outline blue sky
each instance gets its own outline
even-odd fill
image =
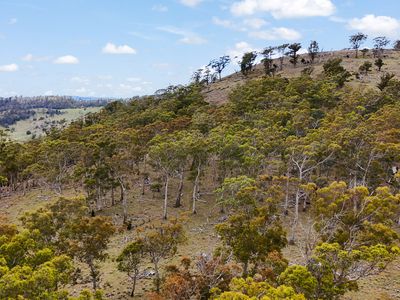
[[[213,58],[226,54],[233,56],[240,55],[245,51],[256,50],[286,42],[301,42],[305,47],[312,40],[316,39],[324,50],[348,48],[348,36],[360,30],[372,37],[384,35],[394,40],[400,38],[400,0],[201,0],[0,0],[0,96],[21,95],[31,96],[45,94],[124,97],[147,94],[171,84],[188,83],[193,71],[206,64]],[[238,68],[234,64],[230,70]]]

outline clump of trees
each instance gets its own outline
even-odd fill
[[[241,61],[240,60],[240,65],[241,73],[246,76],[247,75],[253,70],[254,64],[255,61],[257,57],[257,53],[254,51],[252,52],[248,52],[244,54]]]
[[[156,292],[159,293],[161,285],[160,262],[164,259],[169,258],[175,255],[177,251],[177,246],[185,241],[185,236],[182,225],[178,220],[173,220],[169,223],[160,225],[160,226],[147,232],[126,246],[118,258],[118,269],[126,273],[132,279],[133,283],[131,294],[132,297],[135,292],[136,283],[140,274],[141,268],[147,262],[153,265],[155,276],[154,282]]]
[[[105,252],[110,238],[114,231],[114,227],[107,218],[103,217],[90,218],[88,209],[83,198],[61,198],[56,202],[36,211],[27,213],[21,218],[23,229],[18,230],[15,226],[2,222],[0,226],[0,296],[5,299],[39,299],[49,297],[67,299],[103,299],[101,290],[96,292],[83,291],[78,298],[69,297],[67,292],[63,289],[66,285],[74,283],[77,268],[74,264],[74,259],[78,259],[89,266],[94,290],[97,290],[100,274],[96,264],[106,257]]]

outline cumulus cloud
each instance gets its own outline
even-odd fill
[[[301,38],[301,34],[295,30],[288,28],[282,27],[279,27],[275,28],[270,29],[272,30],[267,30],[251,32],[249,34],[251,37],[262,40],[287,40],[289,41],[298,40]]]
[[[361,18],[353,18],[348,22],[348,26],[350,29],[359,31],[375,36],[373,37],[380,36],[386,36],[394,38],[400,37],[400,20],[387,16],[376,16],[372,14],[368,14]]]
[[[243,0],[234,2],[231,7],[231,12],[235,15],[241,16],[242,15],[252,15],[259,12],[266,12],[271,13],[273,17],[278,19],[283,18],[311,17],[318,16],[331,16],[335,11],[335,7],[331,0],[279,0],[281,1],[273,0]]]
[[[204,0],[180,0],[180,3],[186,6],[193,7],[194,7],[201,3]]]
[[[127,45],[119,45],[119,46],[112,43],[108,43],[103,47],[102,52],[108,54],[135,54],[137,53],[136,49],[133,48]]]
[[[259,50],[253,47],[253,46],[246,42],[242,41],[235,44],[234,48],[229,49],[227,53],[232,57],[235,58],[240,58],[242,57],[244,53],[255,51],[257,51]]]
[[[204,44],[208,41],[195,33],[178,28],[170,26],[166,26],[168,27],[160,27],[157,29],[171,34],[172,34],[180,36],[179,42],[187,44],[197,45]]]
[[[18,71],[19,68],[18,65],[13,63],[13,64],[4,65],[0,65],[0,72],[13,72]]]
[[[58,64],[77,64],[79,63],[79,59],[74,56],[70,55],[66,55],[64,56],[59,57],[53,61],[55,62],[53,63]]]

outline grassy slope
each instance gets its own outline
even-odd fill
[[[6,130],[12,139],[19,141],[26,141],[32,138],[33,133],[38,137],[44,134],[41,128],[46,122],[59,121],[65,119],[68,123],[81,117],[91,112],[93,113],[98,111],[102,108],[98,107],[90,107],[88,108],[82,108],[62,109],[63,114],[51,116],[46,115],[43,109],[36,109],[36,115],[26,120],[22,120],[11,126],[10,127],[10,131]],[[26,135],[27,130],[31,131],[32,135]],[[43,116],[44,120],[38,120]],[[36,121],[32,120],[36,118]]]
[[[323,70],[323,64],[329,59],[339,57],[343,59],[343,66],[352,73],[356,73],[361,65],[366,61],[369,61],[373,64],[375,60],[371,54],[362,59],[361,53],[359,59],[354,58],[354,51],[337,51],[324,53],[318,58],[316,60],[314,65],[305,65],[300,63],[301,57],[296,68],[291,65],[287,59],[284,62],[284,70],[276,74],[285,77],[292,77],[299,76],[304,68],[310,66],[314,68],[312,76],[317,77],[320,75]],[[247,79],[240,73],[234,73],[211,85],[204,90],[204,95],[207,101],[219,105],[228,102],[228,96],[231,90],[239,85],[243,84],[248,79],[253,79],[264,75],[263,72],[263,67],[260,63],[248,77]],[[400,51],[391,51],[387,50],[384,55],[387,56],[382,59],[386,65],[382,67],[382,72],[378,72],[376,67],[373,65],[373,69],[368,76],[364,76],[360,79],[356,79],[352,76],[352,80],[349,84],[354,87],[363,89],[367,87],[376,88],[377,83],[380,81],[380,77],[384,72],[393,73],[400,79]],[[306,59],[308,59],[307,55],[301,55]],[[274,63],[279,65],[279,61]]]

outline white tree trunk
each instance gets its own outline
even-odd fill
[[[165,184],[164,198],[163,211],[163,219],[167,220],[167,212],[168,196],[168,191],[169,181],[169,177],[170,176],[166,175]]]

